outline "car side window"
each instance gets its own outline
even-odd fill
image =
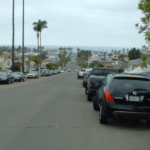
[[[109,77],[106,76],[103,82],[103,85],[106,86],[107,84],[107,78]]]

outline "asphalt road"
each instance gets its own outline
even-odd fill
[[[146,122],[144,121],[128,120],[118,121],[112,118],[107,125],[100,125],[98,119],[98,112],[93,110],[92,103],[87,101],[82,84],[82,79],[77,79],[76,72],[74,71],[76,66],[75,63],[70,65],[72,72],[65,72],[65,73],[49,77],[45,77],[38,79],[28,80],[25,82],[6,85],[1,85],[0,88],[0,150],[150,150],[150,128],[146,126]]]

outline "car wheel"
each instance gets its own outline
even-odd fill
[[[78,76],[78,79],[80,79],[80,76]]]
[[[11,83],[14,83],[14,79],[13,80],[12,78]]]
[[[99,120],[100,124],[107,124],[108,120],[108,118],[104,111],[102,102],[101,102],[99,114]]]
[[[22,82],[22,81],[21,77],[19,81]]]
[[[99,111],[100,109],[96,101],[96,94],[93,98],[93,107],[95,111]]]
[[[87,88],[85,88],[85,89],[85,93],[87,96],[88,92]]]
[[[7,84],[10,84],[11,82],[10,78],[7,82]]]
[[[148,119],[146,119],[147,126],[150,126],[150,118]]]
[[[87,94],[87,101],[92,101],[92,95],[88,93]]]

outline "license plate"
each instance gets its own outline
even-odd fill
[[[139,102],[139,96],[130,96],[129,99],[131,101]]]

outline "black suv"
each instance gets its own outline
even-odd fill
[[[100,67],[98,68],[93,68],[91,72],[89,77],[88,78],[86,90],[87,96],[87,100],[90,101],[91,101],[93,96],[96,94],[96,90],[100,87],[101,87],[103,81],[106,75],[107,76],[109,74],[113,73],[117,73],[119,72],[115,69],[111,68],[104,68]]]
[[[96,110],[100,110],[99,116],[99,120],[101,124],[106,124],[108,120],[109,117],[114,116],[116,117],[114,118],[125,117],[130,117],[146,119],[148,127],[149,125],[150,127],[150,78],[146,77],[147,76],[128,74],[110,74],[105,78],[103,86],[99,89],[99,93],[93,100],[93,108]]]

